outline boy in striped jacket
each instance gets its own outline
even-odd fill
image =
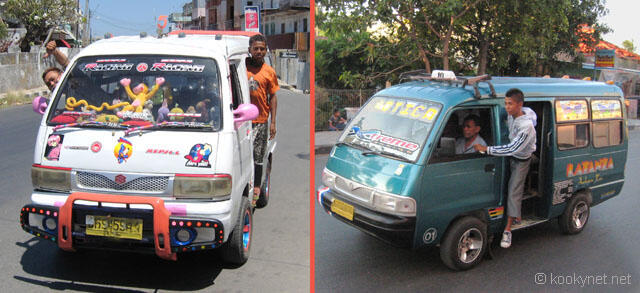
[[[507,248],[511,246],[511,227],[514,220],[521,221],[521,206],[526,176],[529,170],[531,155],[536,149],[536,133],[534,123],[536,117],[529,117],[523,110],[524,95],[521,90],[513,88],[507,91],[505,95],[505,109],[509,115],[508,119],[509,137],[510,141],[507,145],[493,146],[474,145],[475,150],[495,156],[509,156],[511,175],[508,185],[507,210],[507,224],[504,231],[500,247]]]

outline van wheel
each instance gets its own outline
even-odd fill
[[[237,220],[234,228],[227,242],[222,247],[221,256],[224,261],[230,264],[239,266],[243,264],[248,260],[250,251],[252,232],[252,210],[250,206],[249,201],[246,197],[242,197],[240,213]]]
[[[446,233],[441,243],[440,252],[441,259],[446,266],[453,270],[466,270],[471,268],[478,264],[482,259],[487,247],[487,238],[486,225],[481,221],[474,217],[464,217],[454,222]]]
[[[559,224],[561,231],[565,234],[575,234],[579,233],[583,230],[587,223],[589,218],[590,213],[590,209],[588,200],[587,195],[583,193],[579,193],[570,200],[563,214],[559,218]]]
[[[263,208],[267,205],[269,200],[270,184],[271,161],[271,158],[269,158],[267,165],[265,179],[262,185],[260,195],[256,203],[256,208]]]

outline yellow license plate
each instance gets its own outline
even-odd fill
[[[355,208],[351,205],[337,199],[334,199],[332,203],[331,204],[331,211],[351,221],[353,221],[354,209]]]
[[[109,217],[103,216],[87,215],[85,219],[86,227],[86,234],[89,235],[131,239],[140,240],[142,239],[143,219]]]

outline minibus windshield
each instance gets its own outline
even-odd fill
[[[350,122],[347,129],[341,136],[338,142],[362,147],[374,151],[394,154],[412,162],[416,160],[443,105],[430,101],[382,97],[378,96],[372,98]]]

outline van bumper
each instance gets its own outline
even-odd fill
[[[23,230],[35,236],[54,241],[62,250],[73,251],[77,248],[148,252],[155,253],[158,257],[169,260],[177,260],[177,252],[185,252],[218,248],[224,243],[225,225],[220,219],[172,213],[165,205],[165,201],[161,198],[153,197],[132,196],[76,192],[69,195],[52,195],[54,199],[65,199],[63,203],[50,205],[36,202],[24,206],[20,212],[20,224]],[[87,219],[96,217],[126,219],[139,219],[141,223],[141,230],[139,239],[111,235],[107,236],[96,236],[88,234]],[[177,236],[180,230],[186,230],[190,235],[188,241],[180,241]],[[77,201],[96,201],[97,205],[78,204]],[[126,204],[126,207],[117,207],[107,206],[115,204]],[[147,204],[148,208],[133,207]],[[198,237],[204,235],[206,239]]]
[[[407,217],[387,214],[372,210],[342,196],[338,193],[330,189],[323,188],[318,190],[318,200],[326,212],[335,218],[368,234],[395,246],[408,248],[412,247],[416,221],[416,217]],[[345,218],[331,211],[331,205],[336,198],[354,207],[353,221]]]

